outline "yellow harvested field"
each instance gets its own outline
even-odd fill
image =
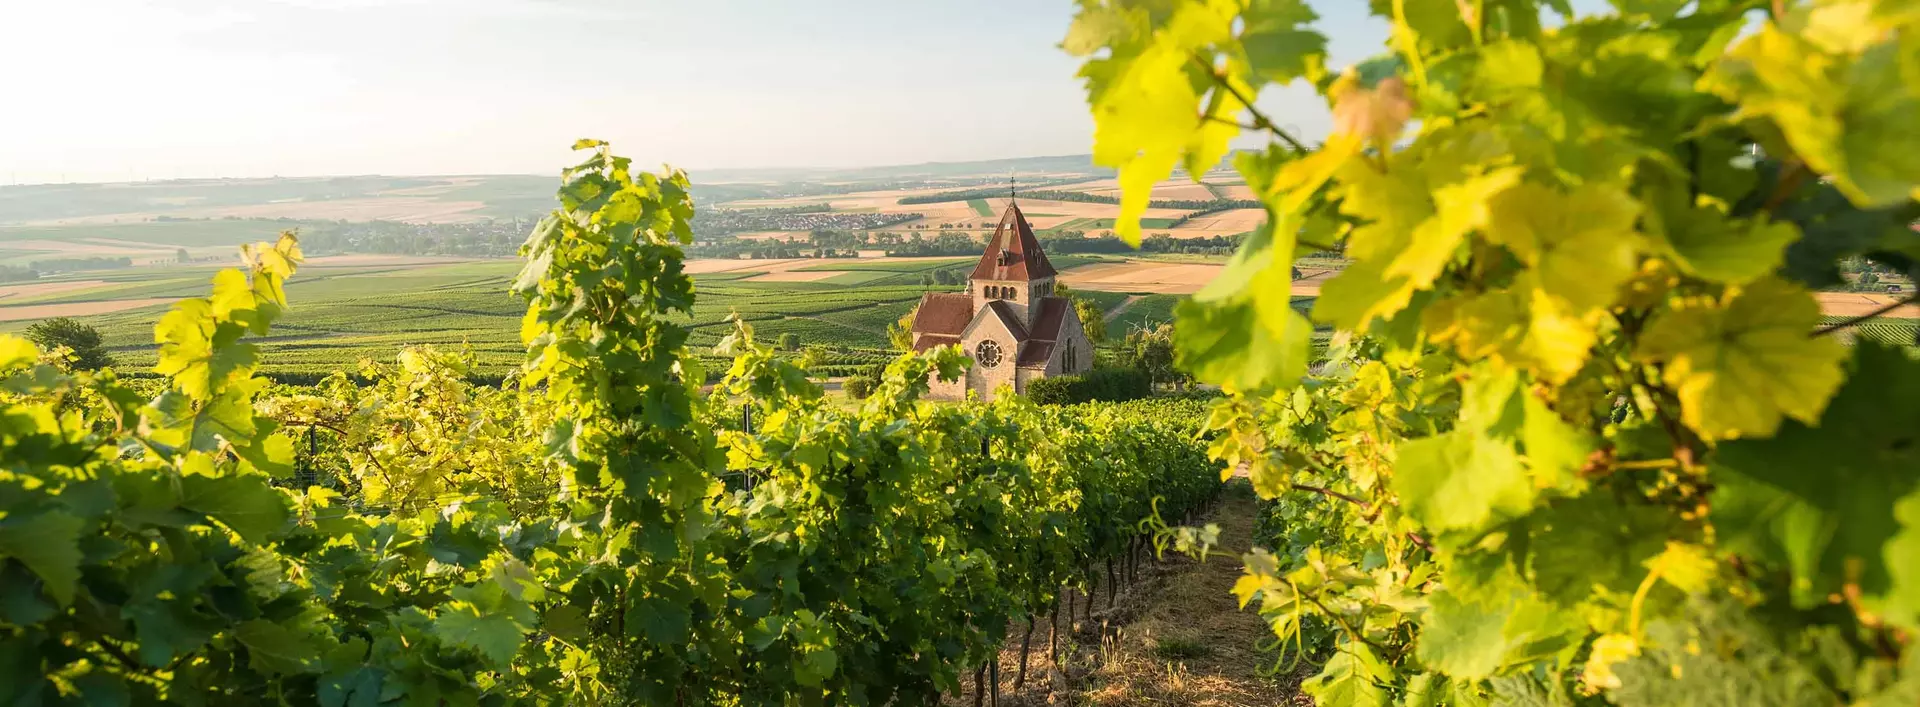
[[[747,278],[747,281],[762,282],[812,282],[825,280],[838,275],[846,274],[847,271],[813,271],[789,270],[780,272],[772,272]]]
[[[1816,299],[1820,302],[1822,313],[1831,316],[1861,316],[1875,311],[1900,299],[1889,295],[1880,294],[1822,292],[1816,294]],[[1904,305],[1889,312],[1885,315],[1891,318],[1920,318],[1920,305]]]
[[[335,255],[310,258],[303,261],[303,267],[345,267],[447,264],[484,261],[490,259],[457,257],[361,254],[357,255]]]
[[[1078,289],[1140,293],[1189,294],[1197,291],[1222,271],[1223,265],[1199,263],[1176,263],[1131,260],[1121,263],[1101,263],[1074,268],[1061,273],[1061,279],[1069,286]]]
[[[373,193],[380,196],[434,196],[442,194],[457,188],[470,186],[481,181],[479,177],[435,177],[441,179],[444,183],[421,186],[387,190]]]
[[[179,298],[144,298],[71,303],[0,307],[0,321],[12,321],[35,320],[53,317],[95,315],[175,302]]]
[[[1256,229],[1265,222],[1265,210],[1258,208],[1235,209],[1197,217],[1168,232],[1176,238],[1187,238],[1237,234]]]
[[[1117,218],[1120,206],[1112,204],[1027,199],[1022,197],[1019,201],[1023,213],[1027,214],[1029,223],[1036,229],[1050,228],[1062,222],[1080,218]],[[1179,218],[1189,212],[1181,209],[1148,208],[1144,214],[1144,218]],[[1004,197],[985,200],[992,211],[998,214],[1006,208],[1008,200]],[[997,224],[997,218],[987,219],[989,227]],[[1038,216],[1034,214],[1048,214],[1052,216]]]
[[[856,262],[862,264],[908,262],[950,262],[956,259],[952,256],[935,256],[931,257],[883,257],[848,259],[795,258],[791,259],[732,259],[708,258],[685,260],[684,271],[692,275],[728,272],[784,273],[818,265]],[[845,271],[833,271],[828,273],[828,277]],[[818,273],[809,270],[809,275]]]
[[[1088,265],[1064,271],[1060,278],[1071,287],[1095,290],[1144,293],[1189,294],[1196,292],[1225,269],[1223,264],[1158,262],[1145,260],[1130,260],[1123,263],[1107,263]],[[1831,316],[1858,316],[1872,312],[1899,299],[1885,294],[1816,292],[1823,314]],[[1318,296],[1323,283],[1339,274],[1341,270],[1302,268],[1301,276],[1292,283],[1291,293],[1295,296]],[[1886,314],[1889,318],[1920,318],[1920,305],[1904,305]]]
[[[1216,198],[1205,186],[1182,180],[1177,182],[1164,182],[1155,185],[1150,198],[1158,200],[1189,200],[1204,201]],[[1121,189],[1116,186],[1111,188],[1079,189],[1086,193],[1117,198],[1121,197]]]
[[[102,280],[76,280],[77,281],[42,282],[8,285],[0,285],[0,300],[41,296],[87,289],[109,284]]]

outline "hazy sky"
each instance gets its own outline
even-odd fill
[[[1063,0],[0,0],[0,183],[137,180],[147,178],[354,174],[551,173],[569,158],[566,147],[576,137],[600,137],[645,163],[668,161],[685,168],[879,165],[1088,152],[1092,133],[1073,59],[1056,48],[1072,14]],[[1336,66],[1380,52],[1385,32],[1357,0],[1319,1]],[[1260,104],[1310,137],[1324,133],[1327,112],[1308,90],[1268,94]]]

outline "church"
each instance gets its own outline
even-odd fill
[[[962,380],[954,381],[931,380],[931,399],[964,400],[969,390],[989,399],[1000,386],[1009,386],[1019,394],[1031,380],[1050,376],[1075,374],[1090,370],[1094,352],[1070,299],[1053,295],[1057,275],[1017,203],[1009,203],[972,274],[965,293],[928,293],[923,296],[912,325],[914,351],[957,344],[975,361]]]

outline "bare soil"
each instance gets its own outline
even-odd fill
[[[1257,614],[1240,611],[1230,589],[1242,573],[1241,555],[1250,548],[1256,504],[1246,483],[1236,481],[1199,523],[1211,522],[1221,525],[1221,541],[1204,561],[1171,554],[1161,561],[1141,561],[1134,581],[1124,582],[1109,609],[1107,586],[1095,585],[1092,618],[1085,617],[1086,597],[1071,593],[1076,616],[1070,619],[1063,609],[1056,643],[1059,659],[1049,656],[1050,617],[1040,616],[1029,653],[1025,684],[1018,685],[1024,622],[1010,624],[1008,645],[1000,654],[998,704],[1007,707],[1040,705],[1184,705],[1233,707],[1311,704],[1298,694],[1300,674],[1268,677],[1274,658],[1256,647],[1272,635]],[[961,694],[946,697],[945,705],[975,705],[974,681],[967,679]],[[991,691],[983,690],[981,705],[993,705]]]

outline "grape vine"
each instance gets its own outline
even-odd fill
[[[1220,488],[1222,465],[1205,456],[1199,406],[1041,408],[1015,398],[943,406],[922,401],[931,375],[956,376],[970,363],[956,347],[900,357],[859,411],[843,411],[742,325],[722,347],[734,366],[710,395],[683,323],[695,290],[681,263],[693,210],[684,173],[640,173],[598,141],[579,143],[589,157],[563,173],[559,207],[532,230],[514,290],[527,299],[525,369],[498,389],[470,384],[468,358],[423,347],[400,351],[394,364],[363,363],[361,385],[340,374],[312,388],[269,389],[253,343],[288,307],[284,286],[302,258],[294,235],[244,249],[248,267],[218,273],[210,296],[179,302],[155,328],[166,389],[147,395],[109,372],[74,372],[19,338],[0,336],[0,698],[11,704],[862,704],[926,704],[996,657],[1016,621],[1031,633],[1068,590],[1115,592],[1116,572],[1144,551],[1151,518],[1189,514]],[[758,411],[752,430],[724,421],[740,403]]]
[[[1312,9],[1300,0],[1083,0],[1063,47],[1079,57],[1095,124],[1095,161],[1120,170],[1124,237],[1134,239],[1153,184],[1181,166],[1197,178],[1229,155],[1229,142],[1248,131],[1269,143],[1232,160],[1268,213],[1219,277],[1176,311],[1178,363],[1231,393],[1209,416],[1212,457],[1247,468],[1269,508],[1263,524],[1273,549],[1251,553],[1236,593],[1270,622],[1285,658],[1323,661],[1304,688],[1323,705],[1623,704],[1912,704],[1920,700],[1920,573],[1920,362],[1896,348],[1829,337],[1809,288],[1839,283],[1837,261],[1854,256],[1920,275],[1920,160],[1912,116],[1920,104],[1920,15],[1907,3],[1872,0],[1613,1],[1613,14],[1578,16],[1564,0],[1372,0],[1367,7],[1391,29],[1386,53],[1346,68],[1332,67]],[[1262,90],[1300,80],[1328,101],[1335,128],[1322,145],[1306,146],[1256,108]],[[1309,318],[1290,307],[1293,258],[1339,246],[1352,264],[1322,286]],[[1309,375],[1309,338],[1316,324],[1338,329],[1333,346]]]

